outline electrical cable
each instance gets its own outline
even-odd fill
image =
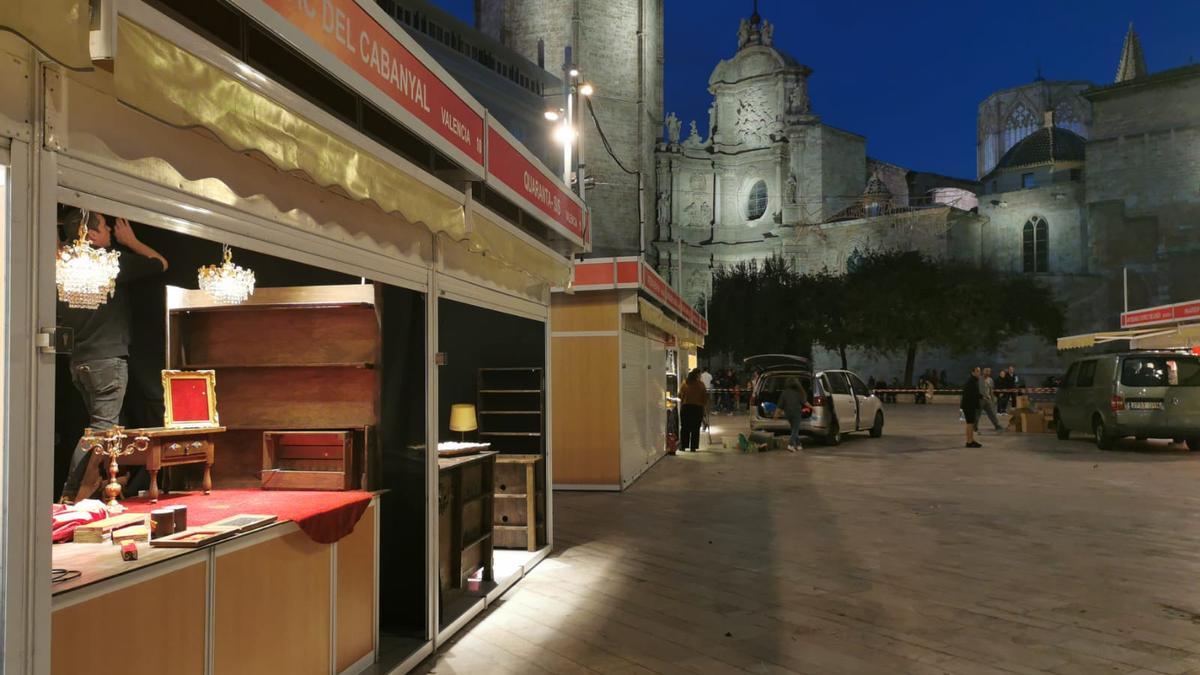
[[[51,569],[51,579],[52,583],[60,583],[73,580],[78,578],[82,575],[81,571],[58,568]]]
[[[591,97],[585,97],[589,114],[590,114],[602,143],[606,151],[622,171],[631,175],[639,175],[640,171],[631,170],[626,167],[616,155],[613,150],[610,142],[602,128],[594,110]]]

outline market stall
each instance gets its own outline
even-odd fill
[[[623,490],[666,454],[671,406],[686,368],[694,362],[696,348],[702,344],[708,323],[639,257],[627,258],[591,259],[576,263],[574,282],[570,289],[555,293],[551,307],[552,355],[554,373],[552,405],[560,419],[553,432],[555,452],[553,476],[554,489]]]
[[[0,372],[6,378],[4,581],[5,595],[5,671],[72,672],[95,668],[95,621],[130,603],[155,609],[154,619],[139,629],[137,657],[120,662],[128,672],[358,672],[377,662],[386,670],[411,668],[545,555],[552,540],[550,495],[528,490],[542,510],[527,557],[505,569],[481,547],[460,584],[488,569],[505,578],[448,625],[441,620],[439,499],[441,468],[436,447],[448,438],[437,389],[457,382],[437,372],[442,303],[462,303],[530,321],[543,346],[531,365],[546,368],[545,322],[552,288],[570,278],[569,256],[588,247],[584,206],[371,2],[333,1],[367,40],[420,78],[421,101],[373,76],[369,64],[345,56],[319,20],[287,10],[293,3],[231,2],[220,16],[175,1],[101,3],[112,48],[97,69],[87,57],[87,22],[70,22],[41,46],[83,36],[83,63],[51,62],[14,32],[0,31],[0,161],[9,197],[3,298],[13,298],[3,336],[12,356]],[[81,353],[55,304],[60,246],[78,240],[69,219],[102,218],[117,243],[102,242],[83,224],[91,280],[112,262],[98,252],[121,249],[124,270],[154,250],[165,264],[140,282],[92,288],[94,307],[129,306],[127,355],[129,392],[115,414],[127,437],[93,424],[97,409],[79,391]],[[92,535],[52,546],[45,512],[61,493],[78,506],[88,501],[85,486],[65,491],[76,440],[91,425],[89,445],[125,448],[113,483],[128,520],[121,527],[95,526]],[[471,503],[481,504],[495,483],[481,468],[474,493],[465,472],[458,481],[460,535]],[[179,532],[164,534],[166,519],[180,505],[189,512]],[[252,289],[237,272],[219,273],[225,263],[256,273]],[[543,473],[550,465],[550,443],[536,454]],[[481,453],[461,464],[482,467],[495,456]],[[55,515],[82,520],[85,507]],[[170,371],[194,380],[173,387]],[[111,480],[96,466],[85,478]],[[229,24],[247,40],[227,40]]]

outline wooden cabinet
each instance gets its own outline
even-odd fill
[[[490,583],[493,579],[493,489],[497,452],[489,451],[470,456],[439,459],[439,574],[444,608],[448,603],[448,597],[464,590],[474,574],[482,569],[482,580]]]
[[[264,469],[264,432],[344,432],[350,437],[352,458],[343,469],[355,473],[340,484],[372,488],[361,480],[374,442],[371,430],[378,424],[380,335],[373,285],[350,285],[273,288],[260,288],[243,305],[215,305],[205,292],[168,287],[168,367],[181,370],[212,369],[216,371],[217,406],[222,426],[228,430],[221,440],[221,460],[213,468],[216,482],[223,487],[259,487]]]
[[[494,535],[495,548],[524,549],[536,552],[540,543],[546,541],[544,509],[545,500],[543,474],[539,470],[542,456],[534,455],[503,454],[497,458],[495,485]]]

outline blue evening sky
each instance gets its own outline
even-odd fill
[[[841,1],[760,0],[760,13],[776,25],[776,46],[815,70],[809,82],[813,109],[827,123],[867,137],[869,156],[916,169],[974,179],[977,105],[991,92],[1032,81],[1040,61],[1046,79],[1082,79],[1105,85],[1113,80],[1128,22],[1134,21],[1151,72],[1189,64],[1200,57],[1200,0],[1047,0],[1001,3],[972,0]],[[752,13],[752,1],[665,0],[665,106],[686,122],[696,118],[702,131],[707,128],[707,78],[718,61],[734,53],[738,20]],[[435,0],[440,5],[472,24],[473,0]]]

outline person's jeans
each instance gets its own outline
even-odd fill
[[[691,404],[683,404],[681,408],[680,420],[681,424],[681,434],[679,447],[680,451],[690,450],[694,451],[698,449],[700,442],[700,431],[704,413],[703,406]]]
[[[994,426],[995,430],[999,431],[1003,429],[997,416],[995,403],[991,401],[981,401],[980,407],[983,413],[986,414],[989,420]],[[976,429],[978,429],[978,421],[976,421]]]
[[[789,447],[796,448],[801,447],[800,431],[802,418],[797,416],[788,418],[790,429]]]
[[[125,358],[108,358],[71,363],[71,381],[82,397],[89,414],[89,428],[96,430],[110,429],[118,423],[128,382],[128,367]],[[86,452],[80,441],[74,450],[62,495],[74,500],[88,465]]]

